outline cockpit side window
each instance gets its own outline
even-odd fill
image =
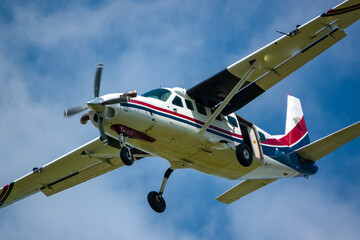
[[[160,88],[159,89],[155,89],[145,93],[141,96],[146,97],[157,99],[165,102],[166,101],[168,100],[171,95],[171,91],[166,89]]]
[[[179,96],[175,96],[175,97],[172,102],[172,104],[177,105],[175,106],[183,107],[183,104],[181,98]]]

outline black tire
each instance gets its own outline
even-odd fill
[[[148,196],[147,194],[147,199],[150,206],[155,212],[160,213],[164,212],[166,208],[166,203],[163,197],[158,194],[160,193],[153,191],[151,192],[149,192]]]
[[[241,144],[236,147],[236,155],[237,159],[242,166],[247,167],[251,165],[253,161],[253,154],[251,150],[248,146],[244,144]]]
[[[125,147],[123,147],[120,152],[120,157],[123,163],[127,166],[129,166],[133,164],[134,162],[134,158],[130,151]]]

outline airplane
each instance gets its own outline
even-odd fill
[[[88,101],[86,105],[65,110],[64,117],[70,117],[83,111],[88,110],[80,119],[82,125],[90,121],[99,130],[100,136],[51,162],[6,185],[0,189],[0,209],[40,191],[47,196],[55,194],[123,166],[131,166],[134,162],[146,157],[158,157],[168,160],[170,166],[165,173],[159,191],[152,191],[147,196],[148,203],[155,212],[161,213],[165,211],[166,205],[163,195],[168,180],[173,171],[186,168],[226,179],[243,181],[216,198],[218,201],[229,204],[256,190],[282,178],[303,177],[307,178],[318,171],[316,161],[350,141],[360,136],[360,121],[314,142],[310,141],[300,100],[288,94],[285,133],[281,135],[271,135],[254,124],[235,113],[292,73],[342,39],[347,35],[344,30],[360,18],[360,0],[350,0],[342,3],[288,33],[281,33],[281,37],[187,90],[180,88],[158,88],[139,95],[134,91],[107,94],[100,96],[101,76],[103,65],[99,64],[95,73],[94,86],[94,98]]]

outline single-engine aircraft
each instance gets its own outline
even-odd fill
[[[354,124],[314,142],[310,142],[300,101],[297,97],[288,95],[285,134],[273,136],[233,112],[243,107],[309,61],[346,36],[344,30],[360,18],[360,0],[348,0],[329,10],[305,24],[296,26],[295,30],[284,34],[279,38],[262,48],[226,68],[213,76],[186,90],[179,88],[161,88],[152,90],[141,95],[137,95],[136,91],[99,95],[102,67],[100,63],[96,71],[94,85],[94,98],[84,106],[67,109],[64,114],[66,118],[82,111],[89,110],[81,118],[81,123],[86,124],[89,120],[99,131],[101,136],[39,168],[35,168],[30,173],[0,189],[0,207],[4,207],[40,191],[49,196],[57,193],[125,165],[130,166],[133,162],[146,157],[159,157],[168,160],[170,165],[164,176],[159,192],[153,191],[148,194],[147,199],[153,210],[159,213],[165,211],[166,205],[163,195],[169,175],[176,169],[190,168],[206,174],[233,180],[244,180],[239,184],[217,197],[218,201],[229,204],[254,191],[281,178],[300,177],[307,177],[316,173],[318,169],[315,162],[344,144],[360,136],[360,121]]]

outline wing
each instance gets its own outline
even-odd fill
[[[360,15],[360,0],[348,0],[303,25],[299,26],[293,31],[283,36],[257,51],[235,63],[215,75],[193,87],[187,90],[187,94],[196,101],[206,106],[211,108],[222,102],[225,98],[233,89],[243,76],[253,67],[255,70],[242,86],[223,110],[222,112],[225,116],[239,109],[247,104],[306,63],[346,36],[344,29],[359,19]]]
[[[221,195],[216,198],[216,200],[217,200],[224,203],[229,204],[252,192],[273,182],[278,179],[276,178],[274,179],[252,179],[246,180],[235,186]]]
[[[297,154],[305,159],[312,161],[316,161],[320,159],[350,141],[360,136],[360,121],[354,124],[336,132],[325,137],[321,139],[307,145],[295,151]]]
[[[97,138],[61,157],[38,169],[34,169],[34,171],[0,189],[0,208],[4,207],[17,201],[40,191],[49,196],[79,184],[93,178],[118,168],[124,165],[120,159],[118,147],[112,147],[111,145],[115,146],[116,140],[112,139],[110,145],[104,145],[100,138]],[[137,149],[132,149],[135,158],[138,159],[149,155]]]

